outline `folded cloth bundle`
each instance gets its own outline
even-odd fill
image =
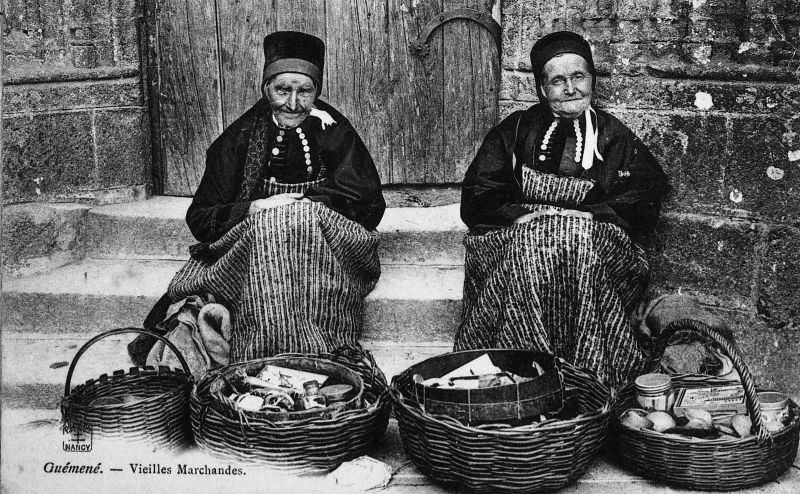
[[[186,360],[192,374],[199,378],[209,370],[229,364],[231,329],[231,319],[229,311],[223,305],[213,302],[213,297],[209,295],[206,300],[199,296],[191,296],[170,305],[164,325],[168,328],[165,337],[177,347]],[[147,359],[147,365],[163,365],[171,367],[180,367],[178,360],[162,341],[158,341],[149,352]]]

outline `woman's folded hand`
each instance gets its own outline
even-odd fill
[[[299,202],[303,199],[304,195],[303,193],[284,193],[274,195],[267,198],[258,199],[251,202],[248,212],[248,216],[256,213],[260,211],[298,202]]]
[[[578,218],[593,219],[593,215],[591,212],[581,211],[570,209],[564,209],[556,214],[564,216],[570,216]]]
[[[550,209],[528,213],[517,218],[513,223],[517,224],[529,222],[539,217],[551,215],[566,216],[570,216],[578,218],[593,219],[593,216],[591,212],[586,212],[570,209],[560,209],[550,208]]]

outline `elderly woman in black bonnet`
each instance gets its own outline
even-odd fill
[[[464,318],[456,336],[455,349],[518,347],[550,352],[583,367],[590,368],[615,385],[624,384],[637,373],[644,358],[628,319],[644,292],[649,268],[643,251],[631,237],[645,234],[656,222],[661,200],[667,188],[667,178],[655,158],[638,138],[616,118],[592,105],[596,76],[590,45],[579,35],[563,30],[541,38],[530,53],[540,102],[526,110],[515,112],[489,132],[465,176],[462,192],[461,217],[468,227],[464,300]]]
[[[342,345],[356,343],[361,331],[364,298],[373,288],[380,274],[375,229],[385,209],[377,170],[362,140],[345,117],[317,97],[322,87],[324,44],[319,38],[299,32],[275,32],[264,39],[265,62],[261,86],[263,98],[224,131],[208,149],[204,175],[186,215],[188,225],[199,243],[191,248],[192,259],[174,276],[167,294],[172,302],[197,294],[210,294],[229,309],[233,318],[229,360],[234,362],[286,352],[330,351]]]

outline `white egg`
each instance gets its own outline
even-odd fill
[[[706,410],[702,409],[687,409],[683,412],[687,419],[698,419],[703,421],[709,424],[713,421],[712,416],[710,412]]]
[[[676,423],[674,419],[669,413],[662,411],[653,411],[645,417],[653,423],[652,429],[656,431],[661,432],[676,426]]]

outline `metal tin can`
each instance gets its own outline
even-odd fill
[[[636,397],[637,401],[642,408],[648,411],[662,411],[669,412],[674,404],[674,395],[670,376],[663,374],[652,373],[642,375],[635,379]]]
[[[354,390],[353,386],[346,384],[335,384],[326,386],[320,389],[320,393],[326,398],[328,404],[341,402],[345,402],[351,398]]]
[[[761,414],[764,422],[764,425],[769,431],[774,432],[783,428],[790,420],[789,407],[789,401],[787,396],[778,392],[766,391],[757,393],[759,398]]]
[[[306,409],[317,408],[322,408],[327,406],[326,400],[325,396],[321,395],[319,382],[315,380],[311,380],[303,383],[305,394],[303,402]]]

